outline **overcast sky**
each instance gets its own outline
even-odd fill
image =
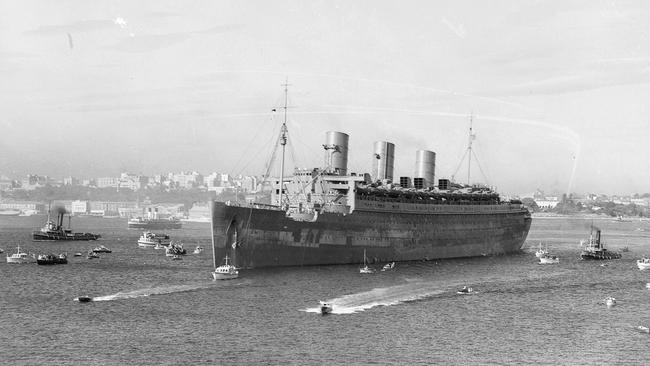
[[[418,148],[437,152],[436,178],[456,175],[457,180],[467,181],[467,164],[458,170],[468,139],[469,117],[472,113],[476,136],[471,180],[496,186],[503,193],[517,194],[535,191],[622,194],[650,192],[650,1],[224,1],[0,1],[0,174],[16,178],[28,173],[83,177],[114,176],[123,171],[146,174],[186,170],[262,175],[282,120],[283,83],[289,79],[288,129],[292,143],[286,168],[322,166],[325,131],[336,130],[350,134],[349,170],[369,173],[373,141],[389,141],[396,145],[395,176],[412,176]]]

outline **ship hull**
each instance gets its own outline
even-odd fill
[[[298,221],[287,217],[283,211],[250,206],[233,206],[220,202],[212,202],[213,243],[216,258],[231,254],[234,235],[237,231],[236,266],[245,268],[360,263],[365,249],[370,262],[384,262],[425,260],[507,254],[520,251],[529,230],[531,222],[529,211],[522,208],[506,209],[469,206],[460,208],[426,207],[424,213],[418,213],[419,207],[400,207],[396,210],[369,207],[362,207],[350,214],[322,213],[312,221]]]
[[[183,225],[179,222],[128,222],[128,228],[138,229],[155,230],[177,229],[181,229]]]
[[[87,241],[96,240],[101,236],[97,234],[83,233],[68,234],[62,233],[53,233],[33,232],[33,241]]]

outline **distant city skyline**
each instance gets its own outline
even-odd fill
[[[262,176],[282,121],[285,79],[289,82],[288,124],[291,141],[285,175],[295,167],[323,167],[325,131],[340,131],[350,134],[349,170],[358,173],[371,172],[373,141],[389,141],[396,145],[395,176],[413,176],[416,149],[436,151],[436,179],[455,175],[457,181],[466,182],[467,166],[458,167],[467,146],[470,115],[476,135],[471,180],[495,186],[501,193],[516,194],[536,191],[629,194],[650,192],[650,169],[645,169],[650,151],[650,46],[647,23],[650,7],[646,1],[612,2],[575,1],[413,2],[354,1],[350,2],[252,1],[126,3],[115,1],[71,1],[64,4],[37,0],[0,2],[0,161],[0,173],[14,178],[30,174],[85,178],[120,175],[121,171],[147,175],[190,170]],[[276,165],[271,174],[280,175]]]

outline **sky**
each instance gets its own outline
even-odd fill
[[[436,151],[436,177],[467,182],[467,149],[470,120],[475,134],[469,182],[488,184],[509,195],[536,191],[618,194],[650,193],[650,37],[650,4],[646,1],[258,1],[0,1],[0,175],[16,178],[29,174],[86,177],[117,176],[121,172],[150,175],[175,171],[260,175],[265,172],[284,117],[284,83],[288,83],[287,127],[290,133],[286,167],[324,167],[325,132],[340,131],[350,135],[348,170],[370,173],[375,140],[395,143],[395,176],[414,176],[416,150]],[[279,163],[271,169],[279,176]]]

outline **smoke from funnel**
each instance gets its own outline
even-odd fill
[[[59,214],[66,214],[67,212],[66,208],[63,206],[56,206],[53,208],[53,212],[58,215]]]

